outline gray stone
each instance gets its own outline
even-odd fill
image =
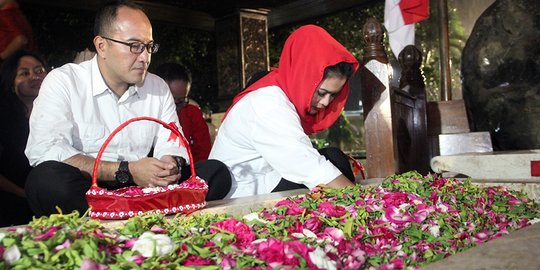
[[[492,138],[494,150],[540,149],[540,0],[497,0],[479,17],[462,53],[463,97],[467,106],[472,131],[490,131]]]
[[[451,256],[422,268],[420,270],[452,270],[456,269],[479,270],[538,270],[540,265],[540,222],[503,236],[499,238],[482,244]]]

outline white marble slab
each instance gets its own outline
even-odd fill
[[[540,148],[533,150],[511,151],[499,151],[484,153],[467,153],[444,156],[436,156],[431,161],[431,167],[433,171],[437,173],[450,172],[462,174],[475,179],[483,179],[490,181],[494,179],[498,179],[510,182],[540,182],[540,177],[536,176],[531,176],[531,161],[540,160]]]
[[[197,211],[193,214],[202,213],[218,214],[225,213],[233,215],[245,215],[263,208],[269,208],[273,206],[278,202],[288,197],[301,195],[301,196],[307,193],[309,189],[296,189],[298,190],[293,190],[260,195],[213,201],[209,201],[206,208]]]

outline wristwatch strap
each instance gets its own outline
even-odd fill
[[[181,168],[187,164],[186,160],[182,157],[178,156],[172,156],[175,160],[177,164],[177,165],[180,172]]]

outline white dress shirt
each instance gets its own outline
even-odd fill
[[[166,83],[156,75],[148,73],[144,82],[139,85],[130,87],[120,98],[108,88],[99,70],[96,58],[77,64],[67,64],[50,72],[43,81],[30,118],[30,132],[25,153],[33,167],[47,160],[63,161],[77,154],[83,154],[95,158],[106,139],[120,124],[134,117],[147,116],[157,118],[167,123],[174,122],[179,125],[173,98]],[[109,161],[135,161],[147,156],[154,142],[155,144],[154,157],[159,158],[165,155],[174,155],[187,156],[186,148],[178,148],[178,142],[168,141],[171,132],[157,123],[144,120],[131,123],[115,135],[103,153],[102,160]]]
[[[306,185],[310,189],[320,184],[327,184],[342,173],[313,147],[308,136],[304,132],[294,106],[280,88],[276,86],[268,86],[252,92],[243,97],[229,112],[220,128],[212,149],[209,158],[221,160],[228,166],[232,174],[232,188],[226,198],[270,193],[278,184],[281,178],[297,183]]]

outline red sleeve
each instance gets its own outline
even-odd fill
[[[184,116],[179,118],[183,129],[186,124],[190,126],[185,128],[189,130],[189,134],[190,138],[186,138],[190,141],[190,146],[193,157],[195,161],[204,160],[208,159],[209,154],[211,149],[211,141],[208,126],[203,118],[202,111],[196,106],[189,104],[184,107],[180,113]]]
[[[35,46],[33,38],[32,29],[28,21],[15,2],[6,5],[0,12],[0,51],[2,51],[9,45],[12,40],[18,36],[24,35],[28,39],[28,43],[25,49],[31,50],[35,49]]]

